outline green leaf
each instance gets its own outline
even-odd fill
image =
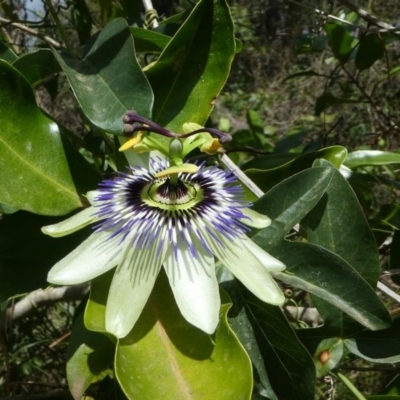
[[[108,294],[112,279],[115,272],[115,267],[113,269],[95,278],[91,282],[90,296],[87,303],[84,315],[84,322],[87,329],[98,332],[106,332],[105,323],[105,313]]]
[[[289,231],[297,223],[315,206],[323,195],[329,185],[332,178],[332,171],[328,168],[312,168],[296,174],[277,185],[257,201],[254,205],[255,210],[270,217],[272,221],[271,225],[257,233],[252,239],[257,243],[268,247],[272,247],[282,239]]]
[[[396,363],[400,362],[400,343],[399,339],[400,335],[400,319],[397,317],[391,327],[387,329],[375,332],[365,331],[357,335],[355,338],[347,339],[344,342],[349,351],[366,360],[376,363]]]
[[[229,314],[234,314],[234,316],[229,316],[229,324],[235,332],[250,358],[253,366],[253,376],[254,382],[253,395],[257,393],[271,400],[278,400],[278,399],[272,388],[262,356],[260,348],[255,338],[254,331],[244,308],[242,298],[237,301],[237,297],[240,293],[236,281],[230,281],[234,283],[229,285],[229,289],[233,287],[236,293],[235,297],[231,297],[233,301],[233,306]],[[231,295],[233,291],[228,289],[228,294]],[[226,283],[224,283],[224,289],[226,289]],[[241,303],[239,308],[239,302]]]
[[[13,50],[4,43],[0,41],[0,59],[8,62],[11,63],[18,59],[18,57],[13,51]]]
[[[128,398],[144,400],[164,399],[168,400],[193,399],[209,399],[214,398],[220,400],[249,399],[252,387],[251,365],[247,355],[229,326],[226,315],[231,305],[223,297],[222,302],[220,323],[214,336],[212,337],[192,326],[183,318],[177,307],[165,274],[161,272],[150,299],[141,316],[128,336],[118,342],[115,363],[115,371],[119,382]]]
[[[308,242],[322,247],[335,253],[346,261],[365,279],[375,288],[380,272],[380,266],[378,250],[372,233],[358,201],[351,187],[346,180],[335,167],[325,160],[319,160],[320,165],[331,169],[333,175],[332,180],[326,193],[317,205],[301,223],[306,231]]]
[[[315,115],[318,116],[329,107],[336,105],[345,104],[356,104],[360,103],[360,101],[356,99],[342,98],[337,97],[328,92],[324,92],[323,94],[316,99],[315,110]]]
[[[320,342],[317,348],[313,357],[317,372],[317,377],[322,377],[326,375],[341,361],[343,354],[343,341],[339,338],[328,338]]]
[[[53,51],[57,59],[65,73],[77,99],[83,111],[87,117],[96,127],[114,134],[122,134],[123,125],[122,118],[126,111],[133,109],[141,115],[150,118],[153,99],[150,86],[137,61],[134,49],[132,36],[126,21],[121,18],[117,18],[110,23],[102,30],[85,55],[84,59],[75,59],[67,55]]]
[[[169,36],[146,29],[141,28],[137,27],[129,27],[130,31],[134,39],[134,43],[136,52],[141,52],[158,53],[162,52],[167,45],[171,39]]]
[[[334,172],[331,184],[319,203],[301,223],[309,243],[317,245],[334,253],[345,261],[369,283],[371,287],[375,288],[380,272],[379,254],[374,237],[355,194],[346,180],[335,167],[330,166]],[[340,312],[325,302],[326,298],[318,296],[324,300],[316,298],[314,301],[325,323],[333,329],[348,332],[359,329],[351,320],[344,318]],[[364,294],[360,286],[357,286],[357,292],[360,300],[374,299],[366,288]],[[344,309],[335,305],[362,324],[368,327],[360,318],[355,318],[350,309]],[[320,159],[319,164],[329,167],[329,162]],[[384,312],[378,306],[377,311],[380,315],[381,320]],[[383,329],[382,325],[380,328],[369,328],[372,329]]]
[[[243,165],[242,169],[250,179],[251,179],[264,191],[269,190],[283,180],[290,177],[299,172],[311,167],[313,163],[316,159],[323,158],[328,160],[338,167],[342,164],[347,155],[347,150],[341,146],[333,146],[314,152],[306,153],[296,157],[287,163],[287,157],[280,154],[275,154],[259,157]]]
[[[313,244],[297,242],[289,242],[282,240],[279,244],[272,248],[259,242],[259,245],[281,261],[287,266],[286,272],[273,273],[275,278],[289,284],[313,294],[346,313],[361,324],[371,330],[386,329],[391,323],[391,317],[384,305],[373,289],[351,266],[340,257],[331,252]],[[330,320],[330,313],[326,319],[320,309],[318,308],[326,324],[336,329],[338,325],[342,326],[343,322]],[[346,333],[345,325],[341,331],[337,330],[332,334],[345,337]]]
[[[353,38],[349,32],[342,26],[336,23],[325,23],[324,28],[328,37],[328,42],[331,48],[336,59],[342,63],[345,63],[348,59],[352,50]]]
[[[103,377],[105,372],[112,364],[115,351],[115,346],[108,337],[99,333],[90,331],[86,329],[83,323],[82,313],[76,320],[73,326],[72,332],[68,348],[66,370],[69,389],[74,399],[79,400],[81,399],[85,391],[91,383]]]
[[[385,151],[373,150],[360,150],[349,153],[344,163],[347,167],[352,168],[356,168],[370,165],[373,166],[389,165],[394,164],[400,164],[400,154],[398,153]]]
[[[38,86],[40,84],[48,77],[62,70],[59,64],[56,60],[53,53],[50,49],[40,49],[38,50],[24,54],[13,63],[13,67],[17,69],[28,81],[32,87]]]
[[[217,97],[227,79],[235,50],[235,45],[233,31],[233,25],[228,7],[225,0],[201,0],[161,54],[159,58],[146,72],[155,95],[153,118],[159,124],[180,133],[184,122],[193,122],[204,125],[213,107]]]
[[[244,288],[242,292],[245,299],[245,304],[247,315],[252,324],[255,336],[262,354],[266,369],[273,389],[279,399],[308,400],[314,399],[315,374],[314,364],[310,355],[298,339],[279,307],[272,306],[264,303],[257,298]]]
[[[2,112],[2,128],[0,132],[0,193],[0,202],[4,203],[13,207],[45,215],[63,215],[82,205],[80,198],[75,188],[64,151],[61,137],[57,124],[42,113],[36,104],[33,92],[29,84],[21,74],[6,62],[0,60],[0,108]]]
[[[69,253],[90,234],[92,228],[87,228],[68,236],[57,239],[44,235],[41,231],[41,227],[59,222],[65,218],[40,216],[23,211],[19,211],[0,219],[0,302],[10,297],[47,286],[47,274],[51,266]]]
[[[380,35],[376,34],[370,34],[361,38],[355,60],[355,64],[358,69],[362,70],[370,68],[375,62],[383,57],[385,53],[385,44]]]

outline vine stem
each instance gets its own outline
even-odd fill
[[[357,400],[366,400],[366,399],[358,390],[353,384],[346,376],[339,372],[337,374],[338,377],[342,382],[353,394]]]

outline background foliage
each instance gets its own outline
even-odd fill
[[[162,23],[153,30],[140,2],[110,1],[27,2],[20,0],[0,4],[0,210],[0,258],[1,342],[0,391],[2,398],[44,396],[79,399],[85,394],[95,399],[125,399],[183,398],[254,399],[339,399],[400,399],[398,371],[400,356],[398,297],[381,291],[386,287],[398,290],[400,257],[399,151],[399,28],[394,16],[399,15],[400,7],[396,1],[288,1],[202,0],[196,4],[184,1],[153,2]],[[88,204],[84,194],[127,162],[115,152],[115,135],[121,135],[123,113],[130,108],[179,133],[182,123],[190,121],[217,127],[233,134],[233,142],[225,148],[228,156],[265,194],[259,199],[248,190],[257,210],[274,219],[270,227],[252,234],[252,240],[286,264],[288,271],[274,274],[288,297],[283,309],[262,303],[219,266],[222,299],[221,324],[212,339],[191,326],[178,313],[162,274],[145,311],[130,335],[118,342],[104,334],[104,291],[110,284],[109,273],[93,280],[89,297],[86,285],[72,293],[33,303],[44,307],[32,310],[31,295],[42,296],[49,268],[85,238],[90,229],[56,240],[44,237],[39,229]],[[219,157],[207,157],[208,163],[221,162]],[[27,298],[29,306],[18,313]],[[162,319],[165,329],[160,331],[158,321]]]

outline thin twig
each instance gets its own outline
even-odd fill
[[[400,34],[400,29],[384,22],[375,17],[364,10],[359,8],[350,1],[348,0],[339,0],[340,3],[369,23],[376,26],[381,29],[373,29],[369,28],[368,30],[382,33],[387,32],[398,34]]]
[[[357,25],[336,16],[328,13],[322,10],[317,9],[306,5],[295,0],[289,0],[290,3],[295,4],[313,11],[317,14],[321,15],[328,20],[338,21],[339,22],[360,30],[365,32],[376,33],[392,33],[396,35],[400,35],[400,28],[393,26],[379,20],[375,17],[370,14],[368,14],[365,10],[359,9],[354,5],[348,1],[343,0],[339,0],[342,4],[359,15],[361,18],[370,23],[377,26],[379,28],[374,28]]]
[[[64,47],[60,43],[48,36],[42,34],[36,30],[28,27],[23,24],[15,22],[13,22],[10,20],[0,17],[0,23],[6,24],[18,29],[34,37],[36,37],[42,40],[51,46],[52,46],[57,49],[61,49]]]

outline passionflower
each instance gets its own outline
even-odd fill
[[[187,321],[209,334],[214,332],[219,320],[220,297],[215,270],[215,259],[219,260],[251,291],[262,300],[270,304],[279,305],[283,303],[284,297],[279,287],[270,275],[270,271],[282,271],[285,265],[264,251],[245,235],[249,227],[264,228],[270,224],[270,219],[248,208],[250,204],[245,199],[242,189],[233,173],[214,166],[208,167],[203,164],[192,164],[171,162],[166,158],[152,157],[149,167],[129,167],[128,173],[119,173],[115,179],[102,181],[98,190],[87,193],[91,206],[61,223],[44,227],[43,232],[55,237],[71,233],[89,224],[94,224],[94,231],[82,244],[60,261],[49,271],[48,278],[49,283],[68,285],[86,282],[116,267],[108,295],[106,310],[106,330],[119,338],[126,337],[139,317],[151,293],[159,271],[163,267],[167,275],[179,309]],[[171,149],[177,144],[180,155],[180,144],[172,142]]]

